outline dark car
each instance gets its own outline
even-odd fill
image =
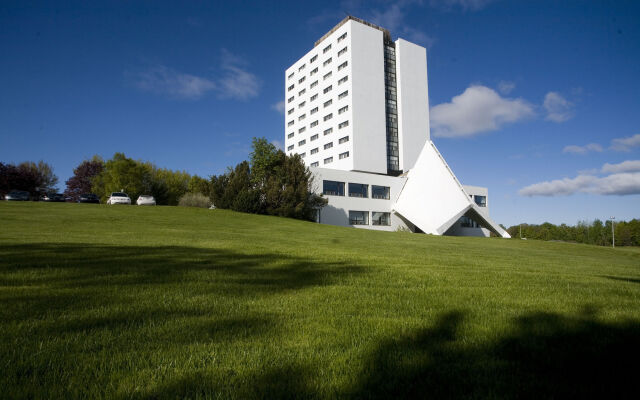
[[[41,196],[40,200],[42,201],[49,202],[64,202],[65,198],[63,194],[59,193],[48,193],[50,194],[45,194]]]
[[[83,194],[78,198],[78,203],[91,203],[98,204],[101,202],[100,201],[97,195],[93,194]]]
[[[30,198],[29,192],[16,190],[14,190],[5,195],[5,200],[10,201],[28,201]]]

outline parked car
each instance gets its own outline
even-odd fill
[[[122,192],[112,192],[106,203],[107,204],[111,205],[116,204],[126,204],[130,205],[131,204],[131,200],[127,194]]]
[[[156,202],[155,198],[151,195],[140,195],[137,200],[136,202],[138,206],[145,205],[150,205],[155,206]]]
[[[5,195],[5,200],[8,201],[27,201],[31,198],[29,192],[16,190],[13,190]]]
[[[41,202],[42,201],[49,202],[65,202],[65,198],[63,194],[59,193],[48,193],[50,194],[45,194],[40,197]]]
[[[93,194],[84,194],[80,195],[77,202],[80,203],[91,203],[97,204],[101,203],[97,195]]]

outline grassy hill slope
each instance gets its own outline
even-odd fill
[[[636,396],[635,373],[640,354],[640,251],[633,249],[518,240],[442,237],[341,228],[279,218],[205,209],[0,202],[0,371],[0,397],[184,398],[254,398],[299,397],[387,398],[393,396],[429,396],[436,398]]]

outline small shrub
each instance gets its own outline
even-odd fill
[[[179,206],[189,207],[193,207],[210,208],[211,202],[208,197],[200,193],[192,193],[188,192],[182,196],[179,200]]]

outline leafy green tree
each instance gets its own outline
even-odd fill
[[[112,159],[108,160],[105,164],[104,170],[93,179],[92,190],[105,201],[109,196],[111,192],[125,191],[134,201],[140,194],[146,194],[149,189],[152,171],[148,165],[127,157],[122,153],[115,153]]]
[[[91,160],[85,160],[74,169],[74,175],[65,182],[66,186],[65,195],[70,197],[74,200],[78,199],[80,195],[91,192],[93,178],[100,174],[104,168],[105,164],[103,159],[95,154]]]

